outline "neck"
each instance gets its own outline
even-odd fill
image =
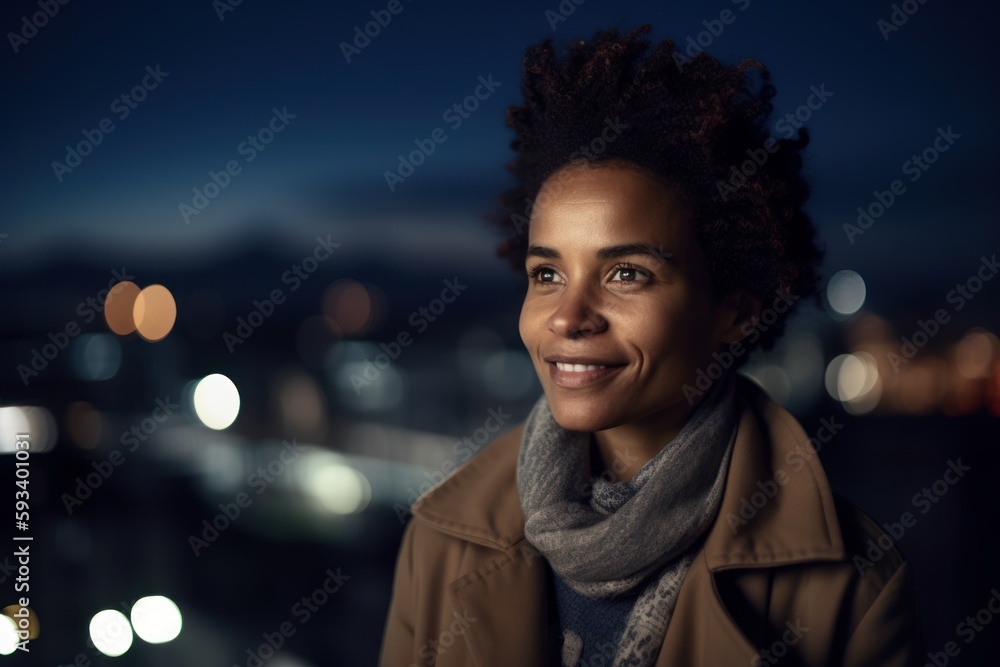
[[[692,404],[685,398],[643,418],[610,429],[594,432],[591,441],[591,471],[608,471],[613,477],[613,481],[628,481],[665,446],[675,438],[688,420],[704,399],[704,395]]]

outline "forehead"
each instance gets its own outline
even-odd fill
[[[676,243],[687,240],[690,235],[689,214],[677,191],[672,187],[639,169],[625,166],[601,166],[569,165],[556,172],[547,179],[540,190],[532,211],[529,234],[532,243],[553,244],[560,240],[570,241],[589,238],[599,242],[627,237],[631,240],[659,241]]]

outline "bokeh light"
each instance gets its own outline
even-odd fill
[[[217,430],[225,429],[233,423],[239,414],[240,404],[240,397],[237,387],[227,376],[220,374],[211,374],[199,381],[195,388],[193,396],[194,409],[198,418],[205,426]]]
[[[116,334],[124,336],[135,331],[136,327],[134,316],[134,304],[141,291],[138,285],[130,281],[121,281],[114,285],[105,301],[104,308],[104,316],[109,329]]]
[[[275,390],[283,431],[295,436],[317,440],[321,440],[326,434],[328,426],[326,398],[320,385],[309,375],[302,373],[295,373],[284,378],[275,384]]]
[[[120,369],[122,360],[121,346],[117,339],[108,334],[100,333],[83,334],[75,343],[73,347],[73,360],[74,368],[80,378],[89,381],[101,381],[108,380],[114,377]]]
[[[15,621],[11,618],[5,615],[0,615],[0,655],[10,655],[16,650],[19,643],[19,638]]]
[[[68,433],[75,444],[84,449],[92,449],[98,445],[103,435],[103,416],[91,404],[85,401],[75,401],[68,406],[66,416],[66,422]]]
[[[172,641],[180,634],[182,627],[182,617],[179,609],[173,601],[163,596],[148,596],[140,599],[133,605],[130,613],[131,621],[137,635],[143,640],[149,643],[156,644]]]
[[[997,337],[993,334],[980,329],[969,332],[958,344],[955,351],[957,369],[962,377],[969,379],[978,379],[987,378],[991,375],[994,363],[995,351],[997,347]]]
[[[849,316],[854,314],[863,306],[866,296],[866,284],[859,274],[851,270],[842,270],[833,275],[828,284],[826,292],[827,301],[835,313],[841,316]]]
[[[30,451],[35,454],[51,450],[57,440],[57,425],[54,417],[48,409],[35,406],[11,406],[9,407],[0,407],[0,453],[12,453],[16,451],[16,434],[28,434]]]
[[[329,327],[339,335],[357,336],[372,330],[379,324],[385,311],[385,297],[377,286],[362,283],[352,279],[341,279],[330,284],[325,291],[322,300],[322,313]]]
[[[333,345],[328,349],[324,362],[324,369],[328,379],[330,393],[339,404],[351,410],[364,411],[387,411],[398,407],[404,401],[406,382],[405,371],[378,346],[370,342],[343,340]]]
[[[5,606],[2,610],[2,615],[15,621],[15,627],[22,633],[26,632],[26,639],[33,640],[40,636],[40,631],[38,617],[32,608],[18,604]]]
[[[128,619],[124,614],[116,610],[104,610],[97,613],[92,619],[89,626],[90,636],[95,648],[105,655],[115,657],[122,655],[129,650],[133,642],[133,631]]]
[[[323,312],[326,317],[336,323],[339,330],[346,334],[352,335],[364,332],[371,313],[371,300],[365,287],[359,282],[349,279],[344,279],[331,284],[323,295]]]
[[[881,395],[881,386],[876,359],[870,353],[862,351],[857,353],[840,355],[834,358],[827,367],[825,375],[825,385],[828,393],[834,399],[850,405],[856,413],[865,412],[873,408]]]
[[[166,287],[157,284],[148,286],[139,293],[135,300],[133,311],[133,316],[137,331],[142,338],[149,342],[155,342],[161,340],[167,336],[173,328],[177,316],[176,304],[172,295]]]
[[[371,487],[366,477],[359,471],[322,452],[314,452],[304,462],[304,485],[306,492],[315,499],[322,508],[334,514],[345,515],[359,512],[367,506],[371,497]]]
[[[844,385],[856,383],[855,375],[861,375],[860,386],[851,398],[847,399],[844,405],[846,411],[855,415],[865,414],[871,411],[878,405],[882,395],[882,383],[876,359],[870,352],[860,351],[850,355],[854,358],[840,366],[840,373],[849,376],[844,379]],[[861,363],[861,369],[857,367],[857,362]]]

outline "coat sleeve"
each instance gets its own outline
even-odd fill
[[[397,557],[390,605],[384,629],[379,661],[379,667],[405,667],[415,662],[414,605],[415,599],[414,590],[416,586],[413,576],[414,532],[416,522],[411,519],[405,528]]]
[[[916,584],[912,568],[908,561],[903,561],[875,599],[848,640],[844,663],[845,667],[920,667],[925,664],[925,658]]]

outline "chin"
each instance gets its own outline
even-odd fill
[[[615,419],[607,409],[606,405],[600,407],[596,406],[590,401],[574,401],[563,399],[554,399],[549,396],[549,404],[554,420],[564,429],[573,431],[592,432],[605,430],[618,425]]]

